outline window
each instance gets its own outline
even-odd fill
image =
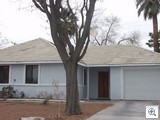
[[[87,69],[84,69],[84,85],[87,85]]]
[[[37,84],[38,82],[38,65],[26,65],[26,83],[31,84]]]
[[[9,66],[0,66],[0,83],[9,83]]]

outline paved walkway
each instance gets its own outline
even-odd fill
[[[121,101],[119,102],[115,102],[115,104],[111,107],[103,110],[97,113],[91,117],[86,120],[146,120],[145,115],[145,109],[147,105],[160,105],[160,101]],[[155,119],[158,120],[160,120],[160,116],[159,119]]]

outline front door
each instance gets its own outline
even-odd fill
[[[109,98],[109,72],[98,72],[98,97],[103,99],[104,98]]]

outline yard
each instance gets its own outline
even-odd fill
[[[99,111],[108,107],[112,105],[106,102],[82,102],[81,104],[81,108],[83,113],[82,115],[66,116],[64,113],[65,104],[64,103],[60,103],[60,104],[57,102],[51,102],[46,105],[45,105],[41,102],[34,102],[10,101],[0,101],[0,120],[18,120],[22,117],[27,117],[38,116],[46,118],[46,120],[86,120],[86,119]],[[56,117],[60,112],[61,119],[55,119]]]

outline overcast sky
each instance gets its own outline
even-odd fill
[[[41,37],[50,40],[52,39],[50,37],[43,26],[45,22],[37,12],[33,12],[25,10],[19,10],[19,3],[15,2],[13,2],[17,0],[0,0],[0,31],[4,37],[6,37],[11,41],[18,43],[20,43],[37,38]],[[152,32],[152,21],[148,20],[144,22],[143,15],[139,17],[137,15],[137,11],[135,3],[135,0],[103,0],[103,1],[104,2],[99,2],[97,3],[97,7],[101,6],[100,7],[105,9],[105,14],[107,15],[111,15],[111,14],[120,18],[121,22],[121,30],[120,28],[121,33],[127,33],[131,31],[138,31],[141,33],[142,37],[142,46],[146,48],[148,47],[145,44],[149,38],[148,35],[149,32]],[[32,0],[27,0],[30,1]],[[101,1],[102,1],[102,0],[98,0]]]

